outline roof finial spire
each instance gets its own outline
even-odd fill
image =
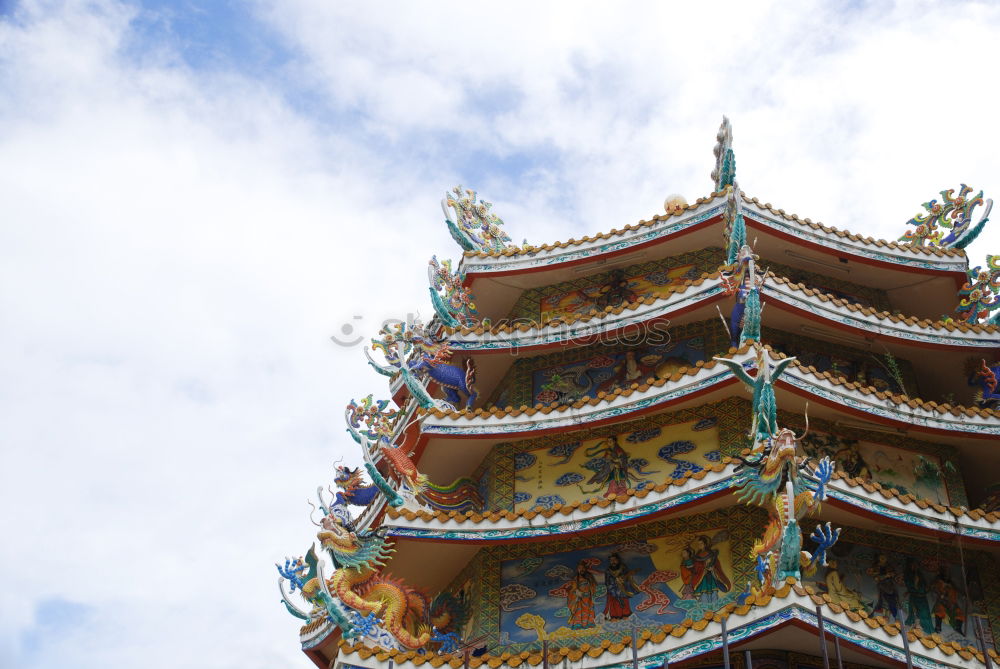
[[[735,179],[735,159],[732,147],[732,129],[728,117],[724,116],[717,135],[717,143],[714,148],[714,154],[716,158],[716,163],[711,175],[715,185],[715,192],[719,192],[732,185]]]

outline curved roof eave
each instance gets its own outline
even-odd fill
[[[677,663],[720,650],[722,643],[722,627],[725,622],[730,644],[744,643],[790,625],[806,628],[814,636],[821,624],[817,614],[822,611],[824,632],[843,641],[851,648],[898,662],[904,661],[907,654],[899,623],[889,623],[885,618],[847,609],[821,596],[810,586],[789,579],[780,587],[747,594],[740,604],[728,604],[717,612],[696,621],[688,619],[681,623],[664,625],[658,630],[643,632],[636,640],[635,657],[627,637],[598,646],[577,646],[570,638],[562,648],[557,640],[550,641],[550,661],[568,660],[581,669],[630,665],[635,660],[646,666],[658,666],[666,660]],[[914,666],[923,668],[948,667],[967,669],[986,667],[982,653],[976,649],[940,639],[911,628],[908,633],[915,638],[908,646]],[[386,669],[389,661],[400,669],[417,669],[429,659],[415,651],[399,651],[339,640],[339,652],[344,660],[364,669]],[[546,658],[537,651],[517,654],[484,655],[467,659],[461,654],[431,656],[431,664],[436,667],[446,664],[456,669],[468,661],[470,669],[531,666],[541,666]],[[994,662],[1000,661],[1000,655],[991,649],[990,655]]]
[[[958,272],[964,275],[968,263],[966,254],[963,250],[914,245],[866,237],[811,221],[775,208],[768,203],[761,203],[759,199],[741,194],[744,202],[743,215],[749,227],[765,228],[800,243],[805,243],[825,253],[833,251],[853,255],[858,261],[899,266],[911,269],[934,272]]]
[[[651,298],[570,319],[556,319],[533,327],[527,323],[497,325],[490,329],[465,327],[446,330],[449,344],[454,351],[471,353],[526,352],[607,335],[622,329],[685,313],[724,295],[725,289],[718,271],[687,282],[665,298]],[[873,335],[897,339],[903,343],[948,348],[992,349],[1000,347],[1000,326],[939,321],[901,316],[857,305],[770,273],[761,291],[768,300],[811,317]]]
[[[565,534],[571,535],[608,529],[688,507],[697,506],[726,494],[731,490],[735,465],[730,457],[695,474],[688,472],[681,478],[666,481],[654,487],[633,491],[610,498],[593,498],[547,508],[534,507],[514,512],[507,510],[459,513],[439,511],[425,507],[390,509],[382,523],[394,537],[449,542],[499,542],[549,539]],[[828,485],[828,502],[847,512],[876,517],[884,522],[911,528],[920,533],[941,536],[959,535],[976,542],[997,545],[1000,541],[1000,514],[943,505],[894,490],[872,481],[854,480],[839,470]]]
[[[492,277],[520,273],[550,270],[592,261],[601,256],[618,255],[651,245],[695,228],[722,214],[728,205],[724,193],[715,193],[706,198],[699,198],[696,203],[677,213],[662,215],[627,226],[622,229],[567,241],[524,248],[513,248],[500,252],[465,251],[458,270],[471,279],[474,275]]]
[[[459,269],[468,276],[498,276],[548,270],[591,261],[599,257],[616,255],[657,243],[697,227],[725,211],[729,193],[729,189],[697,200],[682,211],[658,216],[608,232],[562,242],[524,247],[513,247],[501,252],[465,251]],[[848,254],[862,262],[887,265],[927,272],[964,273],[969,263],[964,250],[914,245],[864,236],[824,225],[785,211],[741,192],[743,214],[749,226],[767,230],[823,251]]]
[[[711,361],[678,370],[671,377],[616,390],[567,405],[482,410],[444,411],[436,408],[424,412],[420,422],[421,437],[440,436],[467,438],[490,436],[509,438],[576,429],[585,424],[593,425],[622,421],[711,391],[736,381],[731,372]],[[978,438],[996,439],[1000,435],[1000,412],[990,409],[951,406],[876,390],[869,386],[862,386],[826,372],[817,372],[794,361],[775,384],[824,404],[885,423],[923,432],[957,434]],[[747,345],[729,357],[745,364],[753,359]],[[770,364],[784,356],[776,356],[769,350]]]

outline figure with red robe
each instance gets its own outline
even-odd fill
[[[720,592],[724,593],[729,591],[732,587],[730,580],[725,574],[719,560],[718,551],[712,548],[710,539],[706,536],[700,535],[690,542],[691,558],[690,578],[692,593],[702,602],[714,602]]]
[[[596,580],[585,561],[579,561],[573,578],[569,583],[566,592],[567,604],[570,614],[568,622],[571,629],[583,629],[595,626],[595,618],[594,599],[597,588]]]
[[[605,571],[606,599],[606,605],[604,611],[604,615],[607,620],[614,620],[626,618],[632,615],[630,604],[630,597],[638,593],[638,588],[635,584],[633,578],[634,571],[629,569],[624,563],[618,553],[612,553],[608,559],[608,566]]]

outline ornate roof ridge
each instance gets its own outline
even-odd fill
[[[547,251],[615,237],[623,233],[650,226],[654,224],[682,214],[687,210],[696,208],[728,193],[731,186],[721,191],[714,192],[705,197],[698,197],[693,204],[678,204],[673,211],[656,215],[650,219],[627,225],[620,229],[613,228],[608,232],[599,232],[592,235],[586,235],[579,239],[572,238],[565,242],[558,241],[539,245],[513,246],[500,251],[463,251],[463,257],[494,257],[523,255],[543,250]]]
[[[635,310],[645,305],[651,305],[659,301],[668,301],[675,295],[685,293],[688,288],[700,286],[706,281],[721,278],[721,268],[710,273],[704,272],[696,279],[686,279],[675,286],[667,286],[669,293],[663,296],[651,296],[631,301],[615,307],[607,306],[602,310],[592,309],[587,313],[555,318],[533,325],[526,321],[514,325],[507,319],[503,319],[494,324],[488,330],[481,325],[474,327],[462,326],[457,329],[444,325],[443,329],[446,334],[480,335],[488,333],[493,334],[521,332],[559,325],[571,325],[578,322],[588,322],[595,318],[601,318],[610,314],[619,315],[626,310]]]
[[[500,251],[463,251],[463,257],[507,257],[524,255],[540,251],[547,251],[574,246],[590,242],[607,239],[681,215],[687,211],[729,194],[733,186],[696,199],[694,203],[678,205],[674,210],[629,224],[620,229],[614,228],[607,232],[599,232],[592,235],[585,235],[578,239],[572,238],[565,242],[559,241],[537,245],[512,246]],[[808,216],[804,218],[774,206],[769,202],[763,202],[757,197],[751,197],[741,190],[739,194],[746,203],[756,205],[783,219],[827,234],[849,239],[853,242],[876,247],[924,254],[941,257],[967,257],[963,249],[918,245],[864,236],[811,220]]]
[[[838,298],[831,294],[816,288],[811,288],[801,282],[797,283],[772,271],[768,271],[767,276],[797,292],[801,292],[810,297],[816,297],[822,301],[829,301],[836,305],[861,314],[893,322],[927,329],[981,333],[1000,333],[1000,326],[987,324],[970,324],[963,321],[954,320],[950,321],[923,319],[913,316],[903,317],[884,310],[878,310],[872,307],[864,307],[843,298]]]
[[[795,360],[792,365],[799,370],[820,379],[824,379],[835,385],[844,386],[850,390],[857,391],[866,395],[874,395],[880,399],[890,401],[897,405],[906,405],[913,409],[919,407],[927,411],[942,414],[949,413],[956,417],[963,414],[969,417],[976,416],[984,418],[1000,418],[1000,411],[988,408],[970,407],[935,402],[879,390],[870,385],[863,385],[856,382],[850,381],[829,372],[820,372],[813,366],[807,366]],[[788,357],[786,354],[773,350],[769,345],[764,346],[771,353],[773,359],[782,359]]]
[[[826,233],[850,239],[851,241],[877,247],[916,252],[928,255],[959,257],[966,257],[965,251],[961,249],[923,246],[880,239],[861,235],[813,221],[809,217],[803,218],[793,213],[787,213],[784,209],[776,208],[769,202],[761,202],[759,198],[748,196],[744,191],[740,191],[741,198],[749,204],[753,204],[796,224]]]
[[[547,405],[538,403],[532,407],[524,405],[518,408],[510,406],[504,408],[492,407],[488,409],[478,408],[473,410],[465,409],[459,410],[451,409],[443,410],[437,407],[426,409],[418,408],[418,414],[425,413],[440,418],[446,417],[456,419],[463,417],[470,420],[478,416],[515,417],[523,413],[529,416],[541,413],[546,415],[554,411],[563,412],[574,408],[578,409],[587,404],[593,406],[620,396],[628,397],[635,392],[644,392],[653,386],[661,387],[668,381],[675,382],[686,376],[693,376],[703,369],[713,369],[717,364],[715,360],[699,361],[689,366],[681,366],[669,377],[649,378],[643,383],[633,383],[628,387],[599,392],[593,397],[587,396],[568,404],[560,404],[556,402]],[[738,349],[729,348],[728,357],[748,352],[752,346],[748,342]]]
[[[682,638],[690,631],[701,632],[711,623],[719,623],[734,616],[746,617],[755,609],[767,607],[776,599],[780,601],[789,600],[791,605],[804,605],[803,600],[808,600],[810,609],[822,607],[836,616],[843,614],[853,623],[862,623],[871,630],[880,630],[890,638],[898,637],[903,631],[899,622],[890,622],[883,616],[870,615],[862,610],[854,610],[838,604],[827,594],[818,594],[814,588],[790,577],[778,588],[769,585],[750,593],[743,604],[731,603],[696,620],[688,618],[677,624],[664,624],[657,630],[644,630],[638,634],[635,645],[637,649],[649,643],[662,643],[667,637]],[[615,641],[607,639],[596,645],[584,643],[577,646],[551,646],[546,659],[540,651],[505,652],[497,655],[487,653],[481,656],[468,658],[469,666],[473,669],[484,666],[496,669],[503,665],[517,667],[523,664],[539,666],[547,659],[551,662],[559,662],[566,658],[573,662],[580,661],[585,655],[595,659],[606,653],[619,654],[632,645],[631,637],[625,636]],[[427,663],[436,668],[446,664],[455,669],[464,666],[466,659],[463,654],[420,654],[414,650],[403,651],[339,639],[338,643],[340,650],[346,653],[357,653],[363,660],[373,656],[380,661],[394,660],[397,664],[406,660],[417,666]],[[936,649],[946,656],[958,655],[966,661],[974,660],[986,664],[981,650],[952,641],[945,641],[940,634],[928,634],[917,628],[908,628],[908,638],[911,643],[918,643],[926,650]],[[994,662],[1000,661],[1000,654],[990,648],[989,653]]]

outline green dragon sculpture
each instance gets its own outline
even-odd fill
[[[777,416],[777,407],[773,384],[796,358],[786,357],[774,363],[773,370],[768,362],[764,347],[759,342],[754,342],[756,369],[756,376],[750,376],[745,370],[742,363],[726,358],[717,357],[713,359],[726,367],[752,392],[752,402],[753,420],[751,430],[751,435],[754,443],[765,441],[778,433]]]

